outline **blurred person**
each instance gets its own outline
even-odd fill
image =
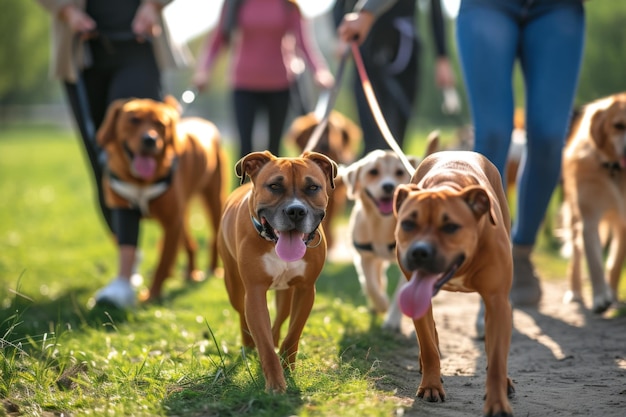
[[[416,0],[397,0],[392,6],[378,16],[367,36],[360,47],[363,63],[380,107],[390,130],[401,148],[403,145],[406,132],[419,92],[419,83],[421,72],[421,60],[422,40],[416,27],[418,11]],[[430,23],[435,49],[435,83],[441,90],[455,87],[455,78],[447,52],[445,24],[440,0],[430,0]],[[355,69],[353,86],[359,118],[364,134],[364,155],[375,149],[385,149],[389,147],[378,127],[370,109],[358,74]],[[354,9],[357,0],[336,0],[333,12],[336,25],[340,24],[345,14]]]
[[[294,54],[300,52],[312,69],[314,82],[320,87],[326,89],[333,87],[334,79],[314,40],[310,35],[307,23],[294,0],[226,0],[223,5],[217,27],[208,37],[191,82],[200,91],[206,90],[213,80],[212,70],[222,50],[231,47],[230,80],[236,123],[239,136],[239,152],[242,157],[253,151],[266,149],[276,155],[280,154],[280,144],[289,108],[290,90],[295,77],[289,66]],[[255,121],[261,110],[267,114],[268,126],[268,148],[254,149],[252,141]]]
[[[115,236],[119,251],[118,272],[116,279],[96,294],[96,302],[109,302],[119,307],[127,307],[135,303],[135,294],[130,281],[136,267],[137,246],[139,237],[139,222],[141,215],[139,209],[109,210],[104,201],[102,182],[105,157],[102,150],[96,143],[95,134],[102,122],[109,104],[117,99],[134,97],[162,100],[161,69],[183,67],[186,63],[185,51],[174,47],[163,24],[161,12],[164,6],[173,0],[37,0],[52,16],[52,40],[51,67],[52,75],[63,83],[64,89],[83,143],[83,148],[88,159],[98,193],[100,210],[108,228]]]
[[[542,296],[540,283],[530,258],[540,226],[544,219],[551,197],[560,177],[562,152],[573,108],[584,48],[585,16],[582,0],[512,0],[505,2],[497,0],[462,0],[457,20],[457,42],[475,130],[474,150],[487,156],[498,168],[504,181],[506,177],[506,166],[514,123],[514,94],[512,81],[515,63],[519,61],[525,84],[526,152],[518,173],[516,207],[511,236],[513,246],[514,276],[510,299],[514,306],[537,306]]]

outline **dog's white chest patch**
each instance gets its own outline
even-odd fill
[[[262,261],[263,267],[266,273],[273,277],[269,290],[284,290],[289,288],[289,281],[296,276],[303,276],[307,265],[306,261],[302,260],[294,262],[286,262],[282,260],[272,251],[262,255]]]

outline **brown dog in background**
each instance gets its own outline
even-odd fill
[[[563,300],[582,302],[582,263],[586,260],[593,292],[592,311],[598,313],[605,312],[616,299],[619,281],[626,256],[626,93],[619,93],[593,102],[584,107],[573,126],[564,151],[562,173],[564,196],[561,213],[563,224],[564,254],[571,255],[568,271],[570,287]],[[608,273],[608,285],[603,264],[603,248],[610,243],[609,255],[606,261],[606,269]]]
[[[218,245],[219,253],[224,265],[224,279],[231,304],[239,314],[242,342],[245,347],[256,346],[265,379],[267,391],[284,393],[287,384],[282,369],[294,369],[301,334],[312,309],[315,296],[315,283],[324,266],[326,255],[326,245],[323,228],[319,227],[324,216],[337,172],[337,164],[321,153],[306,152],[297,158],[278,158],[267,151],[248,154],[236,163],[236,172],[243,182],[247,175],[251,181],[234,190],[226,202],[220,227]],[[272,326],[267,303],[267,290],[276,290],[276,316]],[[281,325],[290,317],[287,333],[276,355],[275,348],[279,346]]]
[[[439,342],[434,320],[431,299],[440,289],[464,292],[478,292],[486,306],[485,325],[485,344],[487,360],[487,373],[484,415],[512,416],[512,409],[507,397],[513,393],[513,385],[507,374],[507,364],[512,331],[512,312],[509,297],[512,280],[512,256],[510,240],[510,219],[508,206],[500,175],[496,167],[483,155],[469,151],[443,151],[427,156],[419,165],[409,184],[399,186],[394,196],[394,213],[397,219],[395,232],[397,260],[408,282],[402,289],[398,299],[402,312],[412,318],[419,342],[422,378],[416,395],[432,402],[444,401],[445,393],[441,378]]]
[[[332,110],[329,116],[327,125],[319,139],[318,144],[311,150],[324,154],[340,165],[347,165],[353,162],[358,155],[362,133],[361,129],[351,120],[338,111]],[[309,113],[294,119],[286,136],[286,143],[295,147],[301,152],[305,149],[312,134],[320,121],[314,113]],[[333,222],[345,209],[347,199],[346,188],[339,176],[335,182],[335,188],[327,209],[327,215],[323,221],[323,225],[329,249],[333,247],[334,243]]]
[[[165,102],[159,102],[148,99],[120,99],[111,104],[101,127],[97,133],[97,142],[107,153],[107,165],[103,181],[106,201],[109,208],[138,208],[143,218],[157,219],[163,230],[163,236],[158,264],[146,299],[160,299],[164,281],[171,273],[180,244],[183,243],[187,254],[186,279],[200,280],[204,274],[196,265],[196,254],[197,246],[188,228],[187,217],[191,198],[195,195],[200,197],[214,231],[218,229],[227,184],[225,171],[226,157],[220,147],[220,135],[214,124],[206,120],[198,118],[180,120],[180,106],[173,97],[167,97]],[[216,232],[209,240],[209,271],[215,271],[217,264]],[[107,301],[117,304],[115,291],[106,294]]]

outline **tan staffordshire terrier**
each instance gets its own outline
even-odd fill
[[[413,320],[420,348],[420,367],[423,373],[417,396],[435,402],[445,400],[445,393],[441,379],[438,337],[433,316],[431,299],[440,289],[465,292],[479,292],[486,306],[485,325],[486,336],[487,374],[484,414],[491,416],[510,416],[513,412],[506,395],[513,395],[514,388],[507,374],[507,363],[512,330],[512,312],[508,297],[512,281],[512,257],[510,239],[510,218],[507,202],[499,173],[493,164],[480,154],[468,151],[447,151],[436,153],[424,159],[408,184],[399,186],[394,197],[394,212],[397,218],[396,235],[398,262],[408,282],[399,294],[400,309]]]
[[[315,296],[315,283],[324,265],[326,254],[326,243],[320,223],[324,217],[337,172],[337,164],[324,155],[307,151],[297,158],[278,158],[266,151],[248,154],[236,163],[236,173],[243,181],[247,175],[252,181],[234,190],[226,202],[218,238],[218,250],[224,265],[224,278],[230,301],[239,315],[243,346],[257,348],[266,383],[266,390],[281,393],[287,389],[283,369],[294,369],[301,333],[311,311]],[[276,316],[273,326],[270,321],[267,299],[267,290],[276,290]],[[287,333],[276,355],[275,348],[279,344],[281,324],[291,315]]]
[[[397,305],[397,291],[404,282],[403,278],[399,277],[396,291],[391,303],[387,294],[387,270],[390,264],[396,261],[395,249],[396,245],[394,233],[396,220],[393,214],[393,198],[396,187],[409,182],[411,175],[406,169],[399,158],[393,151],[379,149],[371,152],[345,169],[342,174],[343,181],[347,186],[349,198],[355,201],[350,217],[349,228],[352,240],[354,265],[357,272],[361,288],[368,301],[368,305],[377,313],[387,313],[382,327],[399,332],[401,324],[402,314]],[[413,166],[417,166],[420,159],[412,157],[409,160]]]

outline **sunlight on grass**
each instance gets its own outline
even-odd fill
[[[380,329],[382,319],[369,314],[352,264],[328,263],[317,285],[317,299],[302,337],[296,370],[288,376],[288,393],[282,396],[266,394],[257,353],[240,349],[239,320],[228,300],[223,281],[215,276],[192,286],[182,279],[183,257],[179,257],[174,275],[166,282],[164,302],[142,305],[129,313],[88,305],[95,292],[115,275],[116,251],[97,212],[93,187],[74,133],[39,127],[0,129],[0,278],[0,407],[23,416],[39,416],[47,413],[81,415],[164,415],[337,416],[390,416],[403,407],[394,392],[407,382],[388,375],[381,365],[394,359],[399,349],[416,351],[415,340],[390,336]],[[159,226],[152,222],[142,222],[141,237],[142,261],[140,268],[147,286],[158,259]],[[559,258],[550,242],[542,240],[542,250],[536,254],[536,261],[545,279],[564,279],[566,261]],[[199,242],[199,267],[207,267],[207,224],[197,205],[192,210],[192,232]],[[420,155],[423,142],[414,142],[415,153]]]

